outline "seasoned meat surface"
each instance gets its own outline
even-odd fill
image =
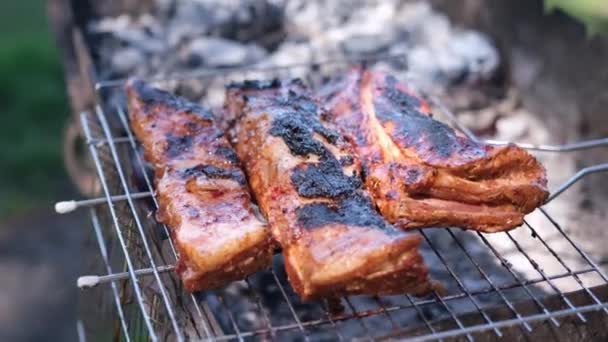
[[[163,91],[151,87],[140,81],[129,81],[127,88],[130,121],[133,130],[143,146],[146,159],[154,166],[156,189],[159,202],[158,220],[169,227],[173,241],[180,254],[177,270],[187,290],[196,291],[220,286],[229,281],[242,279],[247,275],[270,265],[273,252],[269,228],[254,214],[244,172],[240,169],[239,159],[220,129],[215,125],[210,111],[197,105]]]
[[[377,212],[362,185],[360,164],[349,145],[338,131],[320,119],[318,102],[313,99],[301,82],[295,80],[287,82],[260,82],[252,81],[230,85],[227,89],[225,115],[232,123],[230,133],[238,155],[243,162],[253,191],[263,214],[267,217],[274,238],[282,247],[289,280],[296,291],[304,300],[327,296],[359,294],[425,293],[431,290],[427,269],[418,250],[421,239],[419,235],[405,233],[386,222]]]
[[[324,119],[336,125],[352,144],[365,169],[365,181],[379,210],[391,222],[405,228],[440,226],[454,226],[487,232],[503,231],[522,225],[524,216],[543,203],[548,194],[545,170],[537,160],[524,150],[512,145],[498,147],[475,142],[459,134],[447,125],[433,119],[427,103],[413,94],[405,85],[385,73],[359,69],[353,69],[350,73],[331,81],[320,90],[319,95],[325,105]]]

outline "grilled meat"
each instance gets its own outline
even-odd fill
[[[247,275],[270,265],[273,252],[269,229],[254,213],[244,174],[240,168],[238,158],[221,131],[215,125],[210,111],[163,91],[152,88],[140,81],[130,81],[127,86],[130,122],[134,132],[143,145],[146,159],[154,165],[156,188],[160,206],[157,216],[158,220],[169,227],[173,241],[180,254],[177,270],[187,290],[194,291],[220,286],[229,281],[241,279]]]
[[[504,231],[521,225],[524,216],[543,203],[548,196],[545,170],[537,160],[524,150],[512,145],[497,147],[478,143],[458,134],[450,127],[433,119],[426,102],[414,96],[412,92],[392,76],[383,73],[366,70],[355,69],[343,77],[333,80],[320,90],[320,97],[326,105],[324,119],[336,125],[352,144],[361,160],[365,171],[365,181],[379,210],[389,221],[405,228],[437,226],[454,226],[486,232]]]
[[[238,155],[244,163],[251,187],[263,212],[269,221],[273,237],[282,247],[289,280],[296,291],[304,300],[327,296],[350,294],[424,293],[431,290],[427,269],[418,250],[421,239],[419,235],[405,233],[389,224],[376,212],[367,194],[362,187],[359,162],[347,143],[335,129],[320,121],[317,110],[318,104],[311,98],[302,84],[296,80],[287,83],[250,81],[228,87],[225,107],[226,115],[234,124],[230,132]]]

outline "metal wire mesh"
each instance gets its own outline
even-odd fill
[[[380,297],[344,297],[340,304],[323,302],[303,303],[296,296],[286,280],[280,256],[276,256],[272,268],[217,290],[194,294],[186,294],[171,271],[177,256],[166,227],[157,224],[152,215],[159,206],[154,195],[153,181],[126,118],[122,90],[124,79],[97,83],[98,103],[94,113],[82,113],[81,120],[90,153],[101,184],[102,198],[82,202],[91,206],[92,223],[101,254],[108,286],[100,287],[112,297],[117,340],[243,340],[248,338],[316,340],[320,339],[343,340],[357,338],[371,340],[395,337],[430,340],[461,336],[473,341],[474,334],[488,330],[500,338],[507,327],[518,326],[524,334],[538,328],[534,321],[559,327],[563,317],[574,315],[582,322],[587,322],[587,312],[601,310],[608,312],[608,297],[597,286],[608,284],[605,273],[566,233],[544,207],[534,213],[535,221],[551,227],[551,235],[534,228],[529,219],[516,231],[489,235],[452,229],[420,230],[425,242],[423,253],[434,277],[446,284],[447,294],[436,293],[424,298],[415,298],[408,295]],[[346,69],[355,61],[341,61],[276,68],[238,68],[220,71],[210,70],[153,80],[177,92],[192,94],[191,88],[199,89],[194,99],[216,108],[223,100],[223,88],[226,83],[251,78],[263,79],[300,77],[313,86],[318,86],[329,76]],[[398,57],[368,59],[364,62],[378,68],[388,68],[405,79],[403,61]],[[595,141],[559,146],[521,146],[544,151],[567,151],[607,144],[606,138]],[[460,124],[455,116],[434,100],[438,111],[473,140],[479,139]],[[583,170],[556,192],[557,195],[588,173],[608,170],[607,164]],[[568,256],[552,248],[557,244],[568,246]],[[344,305],[344,312],[334,313],[336,305]],[[541,262],[537,261],[538,252],[546,255]],[[583,294],[575,297],[570,292],[576,290]],[[525,265],[531,272],[520,271]],[[496,308],[505,309],[497,315]]]

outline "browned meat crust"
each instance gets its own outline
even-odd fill
[[[419,235],[405,233],[388,224],[375,210],[361,182],[359,161],[339,132],[320,120],[317,111],[318,106],[300,82],[292,81],[287,83],[251,81],[228,87],[225,110],[227,116],[234,124],[230,132],[238,155],[244,163],[251,187],[263,213],[268,219],[274,237],[282,247],[289,279],[296,292],[305,300],[321,297],[349,294],[366,294],[425,293],[431,290],[427,269],[418,250],[421,239]]]
[[[333,80],[320,91],[320,96],[326,105],[324,119],[335,124],[353,145],[364,166],[366,183],[378,208],[389,221],[405,228],[440,226],[454,226],[487,232],[504,231],[521,225],[524,216],[543,203],[548,196],[545,170],[537,160],[524,150],[512,145],[498,147],[476,143],[458,134],[450,127],[433,119],[426,102],[418,98],[392,76],[367,70],[355,69],[343,77]]]
[[[228,141],[214,123],[210,112],[199,106],[160,90],[152,88],[140,81],[130,81],[127,86],[130,122],[134,132],[143,145],[146,159],[154,165],[156,188],[160,206],[157,218],[170,228],[171,236],[180,255],[177,270],[187,290],[194,291],[218,287],[230,281],[242,279],[247,275],[270,265],[273,252],[269,229],[253,212],[245,177],[239,165],[239,161]]]

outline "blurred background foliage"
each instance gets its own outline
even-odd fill
[[[601,33],[608,33],[608,0],[545,0],[545,11],[549,13],[556,9],[562,10],[566,13],[580,21],[585,25],[588,37]]]
[[[59,56],[47,24],[44,0],[0,1],[0,197],[0,218],[23,212],[36,206],[45,205],[57,197],[58,192],[67,186],[61,155],[61,137],[68,111],[67,99]]]

